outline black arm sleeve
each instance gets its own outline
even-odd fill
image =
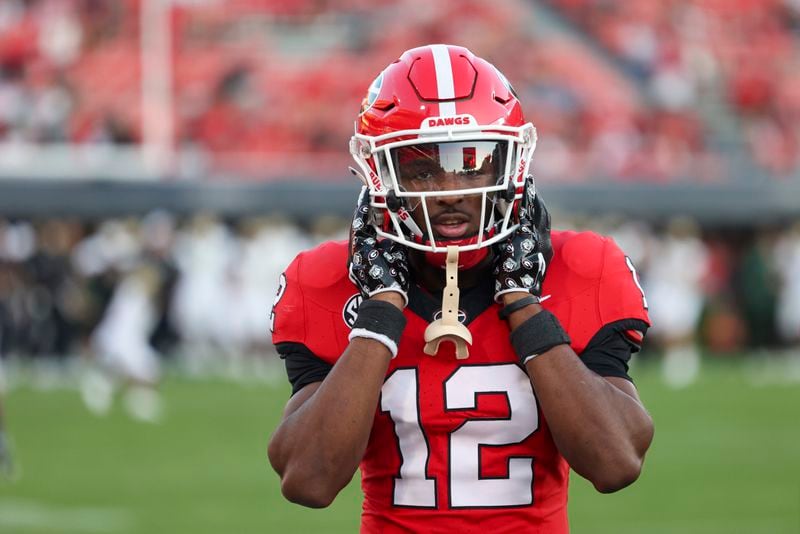
[[[644,334],[648,328],[646,322],[636,319],[628,319],[607,324],[594,335],[580,356],[585,365],[600,376],[611,376],[623,378],[632,381],[628,373],[628,363],[632,354],[639,351],[641,346],[627,335],[626,331],[635,330]]]
[[[312,353],[305,345],[296,343],[278,343],[276,348],[280,356],[284,361],[288,378],[292,386],[292,396],[307,385],[324,380],[332,368],[332,365],[324,361]]]

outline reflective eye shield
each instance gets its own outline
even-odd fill
[[[508,158],[508,141],[459,141],[457,142],[426,143],[390,149],[390,156],[398,183],[402,190],[410,191],[425,190],[447,190],[496,185],[505,172],[505,162]]]
[[[502,191],[513,170],[511,163],[515,160],[515,145],[505,140],[466,140],[407,144],[379,150],[374,154],[381,178],[398,197],[410,197],[418,201],[426,197],[445,196],[451,192],[467,195]]]

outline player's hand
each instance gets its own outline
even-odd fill
[[[529,177],[519,210],[519,227],[507,240],[497,244],[494,274],[495,278],[495,300],[499,301],[502,295],[513,292],[530,293],[537,297],[541,296],[541,290],[547,267],[553,255],[550,233],[551,224],[549,214],[540,195],[536,194],[533,182]]]
[[[378,240],[375,229],[369,222],[370,198],[368,189],[363,186],[354,215],[350,231],[348,267],[350,279],[357,285],[363,297],[368,298],[379,293],[390,291],[398,292],[403,298],[404,304],[408,303],[409,276],[407,254],[405,247],[391,240]]]

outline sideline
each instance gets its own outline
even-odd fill
[[[135,531],[135,517],[130,511],[119,508],[79,507],[72,508],[65,506],[48,504],[32,500],[0,498],[0,531],[8,532],[24,529],[43,529],[59,532],[104,533],[113,532],[130,532]]]

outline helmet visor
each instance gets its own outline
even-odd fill
[[[508,141],[461,141],[457,142],[425,143],[395,148],[391,150],[391,157],[400,190],[408,192],[424,192],[465,190],[498,185],[506,173],[505,165],[508,149]]]

